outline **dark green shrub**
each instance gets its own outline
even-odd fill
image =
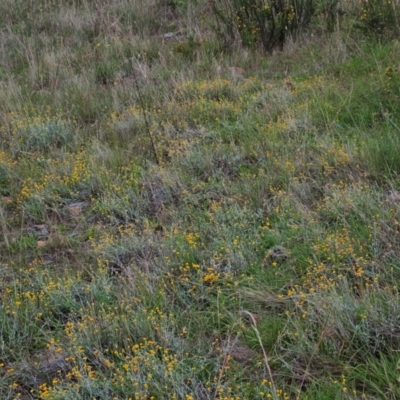
[[[0,195],[1,195],[5,196],[9,194],[10,177],[10,173],[8,169],[5,165],[1,165],[0,163]]]
[[[243,44],[250,47],[258,44],[262,45],[265,51],[270,51],[275,48],[282,48],[288,37],[296,35],[299,31],[310,23],[313,16],[317,10],[317,0],[216,0],[213,3],[213,11],[217,18],[220,33],[225,31],[225,38],[227,42],[232,42],[235,38],[239,36]]]
[[[185,58],[189,60],[194,60],[195,56],[197,50],[201,45],[200,41],[194,38],[196,37],[192,36],[189,36],[186,40],[179,43],[174,46],[174,52],[180,54]]]
[[[364,33],[376,35],[383,35],[392,37],[400,32],[400,8],[399,3],[394,0],[360,0],[361,6],[359,13],[359,21],[357,25]]]
[[[335,26],[339,16],[343,15],[344,12],[341,7],[341,0],[320,0],[316,6],[317,10],[317,14],[325,21],[326,27],[328,31],[332,31]]]
[[[116,77],[115,70],[116,72],[116,66],[112,63],[104,63],[104,62],[97,65],[95,73],[95,81],[100,84],[107,85],[113,83],[113,82]]]

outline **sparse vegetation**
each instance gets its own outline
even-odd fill
[[[82,0],[35,2],[3,0],[0,5],[0,399],[308,399],[399,399],[400,301],[398,284],[400,277],[400,46],[397,39],[399,7],[397,1],[258,1],[256,7],[292,7],[294,25],[285,26],[284,40],[264,40],[259,30],[281,14],[265,14],[246,1],[96,1]],[[309,6],[301,19],[297,5]]]

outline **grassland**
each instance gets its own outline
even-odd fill
[[[261,47],[245,48],[236,37],[231,45],[222,39],[208,1],[49,1],[1,0],[0,9],[0,399],[307,399],[400,399],[400,287],[400,42],[389,35],[392,24],[380,36],[359,28],[362,21],[374,22],[373,3],[363,13],[358,2],[346,2],[347,8],[328,27],[323,14],[295,40],[288,40],[281,51],[265,53]]]

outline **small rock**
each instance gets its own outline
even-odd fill
[[[37,241],[37,248],[44,248],[47,244],[47,242],[42,240],[38,240],[40,241]]]
[[[45,224],[37,224],[39,225],[34,225],[33,228],[34,232],[40,237],[46,237],[49,233],[49,229],[47,225]]]
[[[171,39],[176,35],[172,32],[167,32],[169,33],[165,33],[163,36],[164,39]]]
[[[83,210],[88,204],[87,202],[83,201],[78,201],[71,203],[66,207],[71,215],[75,218],[79,217]]]
[[[125,72],[127,71],[121,70],[117,70],[114,74],[114,79],[117,80],[122,80],[128,76],[129,75]]]
[[[180,37],[183,36],[183,32],[182,31],[178,31],[176,32],[168,32],[162,35],[163,38],[169,40],[170,40],[176,37]]]

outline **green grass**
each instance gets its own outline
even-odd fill
[[[363,399],[398,399],[400,331],[399,313],[400,239],[399,47],[387,25],[378,36],[371,35],[372,14],[358,24],[364,3],[346,2],[334,23],[317,13],[308,30],[285,43],[283,50],[266,54],[259,48],[246,48],[239,37],[223,41],[216,31],[217,20],[205,2],[116,1],[111,3],[82,1],[32,3],[22,1],[0,4],[0,86],[0,398],[5,399]]]

